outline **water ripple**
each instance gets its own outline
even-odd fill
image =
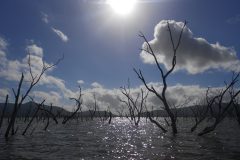
[[[236,124],[230,123],[227,125],[222,125],[215,133],[202,137],[198,137],[195,132],[193,134],[189,132],[189,128],[184,125],[186,120],[178,122],[179,124],[179,133],[176,137],[169,133],[162,133],[161,130],[151,123],[145,120],[141,121],[139,126],[134,126],[126,119],[114,118],[111,125],[97,120],[93,121],[70,123],[66,125],[49,126],[50,129],[45,132],[42,130],[43,126],[39,125],[32,136],[28,135],[24,136],[18,135],[9,139],[9,141],[5,141],[2,134],[0,137],[0,159],[54,159],[58,160],[63,159],[71,159],[75,160],[84,159],[84,160],[93,159],[99,160],[100,159],[133,159],[131,160],[140,159],[182,159],[186,160],[197,159],[218,159],[222,160],[227,159],[237,159],[240,155],[240,131]]]

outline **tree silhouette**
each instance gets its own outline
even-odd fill
[[[176,123],[177,117],[172,111],[168,101],[166,97],[166,93],[168,85],[167,84],[167,80],[168,76],[172,73],[176,65],[177,53],[177,51],[180,45],[182,37],[182,34],[186,25],[187,22],[185,21],[180,33],[177,44],[175,46],[173,39],[172,32],[170,27],[169,22],[167,22],[169,35],[171,40],[172,48],[173,51],[172,64],[169,70],[168,69],[166,73],[165,74],[163,68],[161,67],[156,55],[152,48],[150,44],[143,33],[140,33],[139,37],[143,38],[144,41],[147,45],[147,49],[140,49],[143,51],[149,54],[153,57],[159,71],[161,75],[161,80],[163,84],[163,88],[162,88],[161,92],[158,92],[153,86],[149,86],[146,81],[140,69],[137,71],[134,67],[134,70],[138,77],[143,83],[148,90],[154,94],[160,99],[164,106],[164,108],[169,116],[171,120],[171,125],[173,133],[176,134],[177,132],[177,127]]]

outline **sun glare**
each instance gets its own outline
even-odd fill
[[[132,10],[133,10],[137,0],[107,0],[107,4],[109,4],[115,12],[121,15],[126,15],[132,12]]]

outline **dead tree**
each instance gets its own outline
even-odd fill
[[[142,48],[144,49],[141,50],[149,54],[153,57],[161,76],[161,80],[163,84],[163,88],[162,88],[161,92],[158,92],[153,86],[149,86],[146,81],[143,75],[141,70],[137,71],[134,67],[134,70],[138,77],[143,83],[148,90],[154,94],[160,99],[164,106],[164,108],[166,111],[169,117],[170,117],[172,130],[175,135],[177,132],[177,127],[176,122],[177,118],[172,111],[167,98],[166,97],[166,93],[168,85],[167,84],[167,80],[168,76],[172,73],[176,65],[177,57],[177,51],[179,47],[181,42],[182,34],[186,25],[186,20],[185,22],[180,33],[177,44],[174,44],[172,33],[169,23],[167,23],[168,27],[169,34],[171,41],[173,53],[172,62],[172,64],[169,70],[168,69],[166,73],[165,74],[163,68],[161,67],[156,55],[152,48],[150,44],[143,33],[140,33],[139,37],[143,38],[143,39],[147,46],[147,49]]]
[[[191,132],[195,131],[200,124],[209,116],[207,115],[211,115],[212,118],[214,115],[213,110],[213,106],[216,102],[216,101],[220,96],[219,94],[211,96],[209,94],[210,90],[209,86],[208,88],[205,95],[205,100],[207,104],[206,107],[200,106],[199,104],[196,109],[197,110],[191,109],[195,119],[195,124],[192,126],[191,131]]]
[[[91,119],[92,121],[95,116],[97,109],[98,105],[97,107],[97,102],[95,93],[93,94],[94,100],[94,102],[93,111],[90,105],[89,107],[89,111]]]
[[[44,99],[41,103],[37,104],[37,108],[35,112],[31,118],[31,119],[23,132],[22,135],[26,135],[25,134],[30,126],[34,119],[37,115],[38,111],[39,111],[41,106],[44,104],[45,100]]]
[[[39,109],[45,112],[48,116],[49,118],[50,116],[57,125],[58,123],[58,121],[56,117],[58,117],[52,113],[52,103],[50,109],[51,110],[48,110],[44,108],[40,107]]]
[[[7,138],[9,134],[10,131],[10,129],[13,136],[15,134],[14,127],[15,122],[16,118],[18,112],[21,107],[22,104],[33,88],[38,83],[45,72],[50,69],[57,65],[64,57],[61,58],[57,60],[57,62],[51,65],[46,65],[44,61],[42,61],[43,65],[42,64],[42,68],[39,74],[34,75],[32,71],[31,62],[31,56],[29,53],[28,62],[30,77],[31,77],[30,84],[26,90],[27,91],[23,94],[21,94],[21,92],[22,84],[24,79],[24,75],[22,72],[21,78],[18,85],[17,92],[13,89],[12,90],[14,94],[15,101],[14,103],[14,107],[9,124],[5,133],[5,137]]]
[[[5,112],[8,102],[8,96],[7,94],[6,98],[3,110],[2,111],[0,122],[0,130],[2,125]]]
[[[82,109],[82,102],[83,104],[82,95],[83,95],[81,89],[80,85],[79,88],[79,94],[78,98],[70,98],[70,100],[74,100],[76,103],[77,109],[69,116],[64,117],[63,122],[62,120],[62,124],[65,124],[76,115],[78,111]]]
[[[232,79],[230,83],[228,85],[225,81],[226,86],[224,90],[223,88],[218,94],[218,98],[216,99],[216,103],[218,108],[217,113],[211,113],[214,119],[214,122],[210,125],[204,128],[198,135],[201,136],[211,132],[215,130],[218,125],[222,122],[227,115],[228,112],[231,108],[234,102],[235,98],[239,95],[240,91],[240,89],[237,90],[232,93],[232,95],[227,95],[231,89],[235,87],[236,83],[238,82],[239,74],[240,73],[236,74],[233,73]],[[225,99],[226,97],[230,99],[228,101],[224,101],[224,97]],[[210,111],[212,110],[210,107]]]
[[[118,113],[118,117],[123,118],[124,114],[123,116],[124,108],[121,104],[120,108],[117,108],[116,111]]]
[[[112,113],[110,109],[110,107],[108,107],[108,111],[107,111],[109,114],[109,119],[108,124],[111,124],[112,118]]]
[[[233,98],[233,107],[234,112],[235,110],[235,115],[234,115],[239,125],[240,125],[240,116],[239,101],[239,97],[235,97],[234,99],[233,97],[235,93],[235,90],[233,86],[232,86],[229,91],[230,97]]]
[[[100,111],[99,104],[98,106],[96,96],[94,93],[94,109],[96,113],[97,111],[98,116],[101,121],[103,121]]]
[[[32,102],[26,113],[24,119],[24,123],[29,119],[31,111],[32,111]]]
[[[61,115],[64,110],[63,107],[60,111],[58,110],[56,115],[53,117],[58,118],[56,117],[60,118],[63,116]]]
[[[240,115],[239,102],[237,101],[240,101],[236,98],[233,102],[234,108],[236,115],[236,119],[239,125],[240,125]]]
[[[146,122],[148,117],[150,121],[150,122],[154,124],[159,128],[160,128],[165,134],[167,131],[159,122],[152,118],[154,117],[153,112],[153,105],[151,108],[152,115],[148,110],[146,104],[144,106],[147,114],[146,117]]]
[[[122,87],[121,86],[121,91],[123,95],[124,95],[127,100],[119,99],[122,103],[126,104],[129,110],[129,113],[131,117],[131,121],[132,119],[137,127],[140,121],[140,117],[141,118],[144,105],[146,102],[147,96],[148,98],[148,93],[144,94],[144,92],[142,88],[141,87],[141,92],[137,94],[136,98],[131,94],[130,85],[128,81],[128,88],[124,87],[126,86]]]
[[[47,118],[47,122],[45,127],[44,128],[45,132],[46,131],[48,127],[50,122],[50,118],[48,113],[46,113]],[[50,107],[50,113],[52,110],[52,103]],[[54,117],[55,117],[55,116],[54,115]]]
[[[147,115],[151,123],[153,123],[165,133],[166,132],[168,131],[162,126],[162,125],[152,118],[149,112],[147,112]]]

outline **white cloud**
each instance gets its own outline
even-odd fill
[[[48,84],[52,86],[54,89],[54,87],[60,90],[63,95],[64,98],[68,98],[67,99],[71,97],[75,97],[77,93],[67,88],[65,84],[65,81],[59,78],[49,75],[45,75],[42,79],[41,83],[44,84]]]
[[[38,85],[44,85],[48,91],[39,91],[37,86],[31,94],[39,100],[46,99],[48,103],[52,103],[55,105],[62,106],[64,105],[67,110],[71,111],[72,107],[69,97],[76,97],[78,94],[78,90],[72,90],[65,86],[65,81],[62,79],[51,75],[52,70],[44,74]],[[122,94],[120,89],[107,89],[103,86],[96,82],[91,83],[91,88],[87,88],[83,90],[83,103],[84,101],[83,109],[86,110],[88,106],[93,106],[94,99],[93,96],[95,94],[97,99],[97,103],[100,110],[106,110],[109,105],[112,112],[116,113],[116,110],[119,110],[119,107],[124,105],[119,101],[118,97],[125,98]],[[191,97],[191,102],[189,105],[196,101],[200,99],[205,92],[206,88],[202,88],[196,85],[188,85],[184,86],[179,84],[177,85],[168,87],[167,94],[166,92],[170,104],[178,104],[183,102],[186,97]],[[8,60],[5,55],[5,60],[0,65],[0,78],[4,79],[18,82],[20,78],[21,72],[23,72],[26,79],[30,79],[29,71],[27,63],[28,55],[20,60]],[[26,47],[32,54],[31,56],[32,68],[34,75],[40,72],[42,65],[42,58],[44,53],[42,48],[34,44]],[[156,109],[160,109],[161,103],[158,98],[154,95],[150,93],[148,98],[147,105],[150,109],[153,105]],[[131,92],[135,97],[139,92],[141,88],[146,88],[142,85],[135,88],[131,88]],[[148,85],[153,85],[157,90],[161,90],[161,84],[152,82]],[[9,93],[8,90],[4,90],[0,90],[1,97]],[[78,83],[83,84],[84,82],[83,80],[79,80]],[[125,106],[125,111],[127,110],[127,106]]]
[[[7,43],[5,40],[5,38],[4,40],[1,36],[0,39],[0,60],[1,58],[6,56],[5,51],[7,47],[8,44]]]
[[[30,79],[29,69],[28,64],[29,55],[28,54],[21,60],[10,60],[5,56],[1,57],[0,55],[1,62],[0,67],[0,77],[2,77],[7,80],[14,81],[19,81],[22,72],[25,76],[25,79],[29,81]],[[43,54],[43,49],[35,44],[30,45],[26,46],[26,51],[31,54],[31,66],[33,74],[36,75],[40,73],[42,68],[43,62],[42,64],[43,58],[42,60]],[[49,64],[45,62],[46,65],[50,65]]]
[[[69,89],[65,84],[65,81],[62,79],[51,75],[52,70],[44,74],[38,85],[45,86],[48,91],[39,91],[37,86],[32,93],[39,101],[43,99],[47,99],[47,103],[52,103],[55,105],[62,106],[64,105],[67,110],[71,111],[71,102],[68,97],[76,97],[78,94],[78,89],[74,90]],[[119,88],[117,89],[107,89],[96,81],[91,84],[91,88],[87,88],[83,90],[83,103],[84,101],[83,109],[87,110],[87,107],[92,106],[94,101],[93,94],[97,95],[96,96],[98,105],[101,110],[106,110],[109,105],[112,111],[116,113],[116,111],[120,109],[118,108],[123,105],[119,100],[118,97],[124,98]],[[4,55],[5,60],[0,65],[0,78],[17,82],[19,81],[21,73],[23,72],[25,76],[25,80],[30,78],[28,66],[28,54],[20,60],[10,60]],[[175,86],[169,86],[167,94],[171,103],[177,104],[185,100],[185,96],[190,96],[193,98],[193,102],[200,97],[201,94],[205,89],[198,86],[187,86],[177,85]],[[31,58],[32,70],[35,75],[40,72],[42,65],[42,58],[44,54],[43,49],[35,44],[33,44],[26,47],[27,50],[32,53]],[[160,102],[155,95],[149,94],[147,105],[149,107],[155,106],[156,109],[160,109]],[[146,88],[142,85],[135,88],[131,88],[131,92],[135,97],[140,90],[140,88]],[[157,90],[161,90],[161,84],[157,83],[149,83],[149,85],[153,85]],[[78,83],[83,84],[84,82],[83,80],[79,80]],[[4,95],[8,92],[4,91],[1,91],[5,93],[1,93]],[[125,111],[127,108],[125,105]]]
[[[240,71],[240,63],[237,57],[236,52],[233,48],[223,46],[218,43],[213,44],[209,43],[206,39],[194,37],[190,29],[186,27],[183,32],[181,43],[179,48],[177,52],[177,61],[176,70],[183,69],[187,71],[192,74],[203,72],[210,69],[224,69],[229,70]],[[168,21],[172,32],[173,40],[176,45],[180,32],[183,26],[183,22],[177,22],[173,20],[169,21],[165,20],[161,20],[155,27],[154,34],[154,39],[149,42],[152,48],[156,54],[160,64],[161,62],[166,68],[170,68],[172,62],[171,62],[173,54],[171,41],[168,30],[167,23]],[[140,55],[144,63],[148,63],[153,64],[154,60],[151,55],[143,51]],[[147,46],[145,42],[142,47],[147,50]]]
[[[61,31],[57,29],[52,27],[53,32],[57,34],[57,35],[63,42],[67,42],[69,40],[67,36],[68,35],[66,35]]]
[[[38,85],[42,85],[46,86],[48,91],[39,91],[37,87],[32,93],[36,98],[41,99],[43,98],[47,100],[48,103],[53,103],[54,105],[65,106],[70,106],[69,104],[71,101],[67,98],[72,97],[76,97],[78,93],[78,90],[72,90],[67,87],[64,80],[54,76],[50,73],[54,70],[49,70],[51,71],[45,73],[42,78]],[[95,82],[90,85],[94,88],[88,88],[83,90],[83,96],[84,108],[86,109],[87,106],[92,105],[94,101],[93,94],[95,94],[97,99],[98,104],[101,110],[105,110],[109,105],[114,113],[122,104],[118,99],[118,97],[124,98],[120,90],[121,89],[107,89],[103,87],[100,83]],[[183,102],[186,97],[191,97],[191,101],[190,105],[201,98],[202,98],[206,88],[202,88],[197,85],[183,85],[179,84],[177,85],[168,87],[167,94],[166,92],[170,104],[178,104]],[[10,60],[4,55],[5,60],[1,61],[0,68],[0,78],[13,81],[18,82],[22,71],[25,75],[26,79],[29,79],[29,72],[27,63],[28,55],[20,60]],[[40,71],[42,63],[42,58],[44,53],[42,48],[34,44],[30,45],[25,48],[31,48],[32,55],[31,58],[33,73],[36,74]],[[155,109],[160,109],[161,104],[157,97],[153,94],[149,94],[147,103],[147,107],[152,108],[150,107],[155,106]],[[140,88],[146,88],[142,85],[135,88],[131,88],[131,92],[135,95],[140,91]],[[161,90],[161,84],[152,82],[148,85],[153,85],[157,90]],[[10,92],[5,89],[0,89],[0,98]],[[6,45],[3,43],[5,47],[0,48],[5,50],[7,45],[6,41]],[[85,81],[79,80],[78,83],[82,83]],[[71,107],[66,109],[71,110]],[[127,108],[125,105],[125,110]]]
[[[5,38],[4,40],[1,36],[0,39],[0,49],[2,50],[6,49],[7,45],[8,45],[6,41],[5,42]]]
[[[176,84],[176,85],[168,87],[166,94],[167,99],[170,105],[171,106],[183,104],[187,99],[191,99],[191,100],[187,105],[187,106],[194,105],[194,103],[202,99],[202,97],[204,97],[205,92],[207,89],[208,88],[203,88],[198,85],[186,85]],[[163,106],[161,102],[155,95],[151,94],[150,94],[148,98],[148,105],[150,106],[154,106],[158,109],[160,109],[161,106]],[[153,83],[149,86],[154,86],[154,88],[158,91],[162,90],[162,85],[161,85],[158,83]]]
[[[95,95],[97,100],[97,104],[98,104],[100,110],[106,110],[109,105],[114,112],[116,108],[118,108],[119,105],[121,105],[117,97],[119,94],[120,96],[120,90],[118,89],[108,89],[101,87],[103,88],[88,88],[84,90],[83,91],[83,95],[84,109],[86,110],[87,107],[93,107],[94,103],[94,99],[93,95]]]
[[[79,80],[76,82],[80,85],[84,84],[85,82],[83,80]]]
[[[5,100],[6,96],[6,95],[10,95],[10,93],[8,89],[1,89],[0,87],[0,100],[3,101]]]
[[[40,102],[44,99],[47,101],[45,102],[49,104],[51,103],[55,105],[60,105],[61,103],[60,101],[62,97],[61,96],[59,93],[52,91],[48,92],[38,91],[33,91],[32,94],[33,97],[38,99],[35,100]]]
[[[97,82],[94,82],[90,85],[94,88],[103,88],[103,86]]]
[[[83,95],[84,107],[85,111],[87,106],[93,107],[94,103],[94,99],[93,97],[94,93],[96,95],[97,103],[100,109],[101,110],[105,110],[109,105],[110,107],[112,112],[116,113],[116,110],[119,110],[123,105],[125,113],[127,110],[127,106],[120,102],[119,98],[123,99],[125,98],[122,94],[120,89],[107,89],[103,87],[101,88],[88,88],[84,90],[83,91]],[[173,108],[173,105],[178,105],[182,104],[186,101],[187,97],[191,99],[191,102],[187,104],[188,106],[192,105],[203,97],[207,88],[201,88],[200,86],[196,85],[184,85],[178,84],[173,86],[169,86],[166,94],[169,101],[169,103]],[[151,93],[150,92],[147,101],[147,106],[149,110],[153,107],[152,106],[156,109],[161,109],[162,105],[161,101],[153,94]],[[131,93],[135,98],[139,92],[140,94],[140,89],[143,88],[146,93],[145,86],[141,85],[140,86],[133,88],[129,88],[131,89]],[[159,92],[162,88],[162,85],[159,83],[154,83],[152,82],[148,84],[154,86]]]
[[[5,52],[1,50],[0,51],[0,58],[3,57],[5,57]]]
[[[35,44],[33,44],[28,46],[27,45],[26,50],[29,54],[34,55],[41,57],[43,57],[43,49]]]
[[[31,75],[30,77],[28,62],[29,57],[28,53],[25,57],[20,60],[8,60],[6,56],[2,57],[0,56],[1,63],[0,64],[0,78],[2,78],[8,81],[14,81],[18,82],[20,79],[21,74],[24,73],[25,79],[24,77],[25,82],[29,82],[31,79]],[[75,96],[75,92],[72,91],[65,86],[65,81],[57,77],[50,75],[51,71],[55,70],[54,69],[54,67],[43,74],[41,79],[38,84],[39,85],[46,85],[52,88],[57,89],[61,93],[63,97],[67,98]],[[43,49],[35,44],[30,45],[26,46],[26,50],[30,53],[31,53],[31,67],[33,75],[39,75],[42,69],[43,61]],[[46,62],[45,61],[45,65],[51,65]]]
[[[48,24],[49,22],[48,15],[46,13],[42,12],[41,13],[41,18],[44,23]]]

